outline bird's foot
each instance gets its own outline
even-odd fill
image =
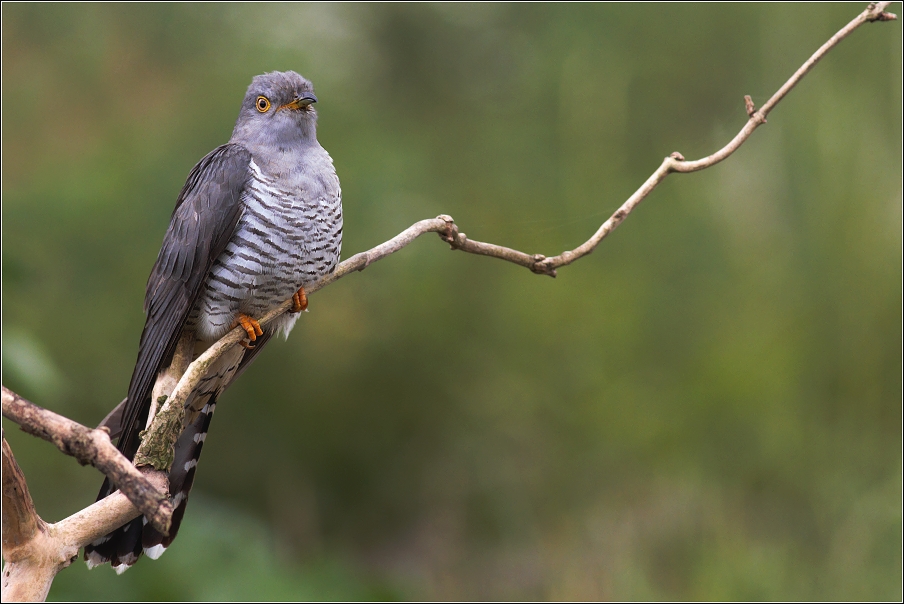
[[[247,349],[255,348],[252,343],[257,339],[257,336],[263,335],[263,331],[258,321],[249,316],[239,312],[230,329],[234,328],[239,325],[245,330],[248,336],[249,342],[241,341],[240,344]]]
[[[292,302],[293,300],[293,305],[289,312],[296,313],[307,310],[308,305],[307,296],[303,286],[298,289],[298,291],[293,295]]]

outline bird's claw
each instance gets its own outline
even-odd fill
[[[292,300],[293,304],[289,312],[296,313],[307,310],[308,305],[307,296],[303,286],[298,289],[298,290],[293,296]]]
[[[253,349],[254,347],[252,343],[257,339],[257,336],[263,335],[263,331],[258,321],[249,316],[242,313],[239,313],[232,325],[230,329],[240,325],[245,331],[247,333],[249,342],[241,341],[240,344],[247,349]]]

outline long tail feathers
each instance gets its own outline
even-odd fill
[[[187,499],[192,487],[197,465],[216,405],[216,399],[212,398],[201,410],[196,418],[185,430],[177,442],[174,462],[169,477],[170,493],[174,493],[173,503],[175,507],[169,535],[164,536],[151,526],[146,526],[142,536],[142,545],[144,553],[156,560],[174,540],[183,519],[187,503]]]
[[[175,458],[169,477],[169,489],[175,507],[169,534],[165,536],[148,524],[145,517],[140,517],[85,547],[85,560],[90,568],[109,562],[119,575],[136,563],[143,552],[153,559],[158,559],[175,538],[184,515],[188,498],[193,482],[197,465],[216,405],[216,397],[211,397],[191,423],[186,427],[175,446]],[[105,480],[99,499],[110,494],[113,490],[110,481]]]

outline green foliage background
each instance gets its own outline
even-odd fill
[[[596,253],[549,279],[501,262],[453,253],[432,236],[316,295],[288,342],[274,343],[221,401],[181,537],[159,562],[144,561],[123,576],[77,563],[57,577],[50,599],[685,599],[898,600],[902,597],[901,24],[865,26],[825,58],[736,155],[702,174],[670,177]],[[694,159],[723,146],[744,124],[743,94],[762,104],[808,56],[865,5],[90,5],[2,5],[3,383],[24,396],[86,424],[96,424],[126,392],[141,329],[144,286],[179,189],[195,161],[229,137],[245,87],[258,72],[292,68],[313,80],[320,101],[320,140],[333,156],[342,181],[346,216],[345,256],[372,247],[422,218],[450,213],[470,237],[549,255],[581,243],[675,149]],[[55,521],[93,502],[101,477],[3,422],[43,517]]]

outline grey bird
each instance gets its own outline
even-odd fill
[[[179,195],[158,256],[147,283],[145,302],[146,321],[140,340],[138,358],[121,412],[118,449],[131,460],[140,445],[140,433],[147,425],[156,377],[169,366],[178,346],[188,346],[196,357],[236,325],[244,327],[249,339],[220,358],[186,402],[186,428],[176,444],[175,459],[168,479],[175,509],[168,537],[155,530],[141,517],[85,547],[85,559],[90,567],[109,562],[120,573],[135,563],[143,552],[155,559],[172,543],[183,517],[198,460],[219,395],[246,368],[275,333],[288,334],[307,303],[304,288],[333,271],[339,261],[343,223],[340,184],[330,156],[316,140],[316,99],[311,82],[293,71],[269,73],[255,77],[247,91],[230,141],[205,156],[191,171]],[[293,309],[262,329],[256,319],[292,297]],[[107,497],[115,488],[106,479],[97,498]]]

